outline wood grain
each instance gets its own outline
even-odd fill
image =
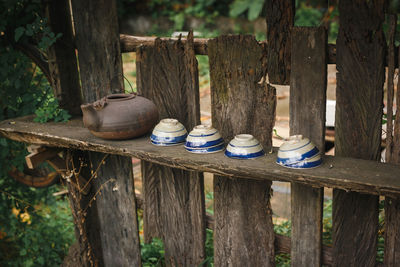
[[[290,84],[290,135],[300,134],[310,139],[324,155],[325,145],[325,122],[327,67],[326,60],[326,42],[327,44],[326,32],[323,27],[318,28],[304,27],[293,27],[292,32],[291,69]],[[292,235],[291,266],[322,266],[322,229],[323,207],[323,188],[319,188],[311,187],[296,183],[291,183],[291,209]]]
[[[221,152],[207,155],[196,155],[189,153],[182,146],[158,148],[151,144],[148,136],[137,138],[131,140],[117,141],[102,140],[91,135],[89,131],[83,127],[82,118],[74,119],[67,123],[35,123],[32,116],[8,120],[0,122],[0,134],[7,138],[25,143],[92,151],[133,157],[163,165],[192,171],[209,172],[223,176],[234,177],[242,177],[259,180],[274,180],[288,182],[296,182],[317,187],[325,187],[338,188],[344,190],[376,195],[395,196],[400,193],[400,166],[368,160],[335,156],[325,156],[321,167],[310,170],[298,170],[284,168],[275,164],[277,147],[265,157],[248,161],[240,161],[228,158]]]
[[[167,40],[178,40],[178,38],[159,37],[141,36],[135,36],[123,34],[120,34],[121,52],[126,53],[132,52],[136,52],[138,47],[144,45],[150,46],[154,46],[156,39]],[[193,41],[194,47],[194,51],[196,55],[208,55],[208,42],[211,38],[194,38]],[[328,44],[327,58],[329,64],[336,64],[336,44]],[[263,49],[267,49],[267,41],[259,41],[260,47],[261,45]],[[187,41],[184,37],[180,40],[184,43]]]
[[[266,9],[267,37],[268,71],[269,82],[277,84],[289,84],[290,80],[291,66],[291,30],[294,24],[295,6],[295,0],[282,0],[280,1],[266,1]]]
[[[124,88],[122,68],[122,59],[120,55],[119,32],[114,30],[118,28],[117,15],[115,5],[115,1],[102,0],[96,1],[85,1],[71,0],[74,20],[75,38],[75,43],[78,50],[79,65],[82,85],[83,102],[88,103],[95,101],[111,93],[119,93]],[[97,74],[95,70],[102,70]]]
[[[393,111],[394,89],[394,85],[395,63],[395,39],[397,20],[397,15],[389,15],[389,29],[388,33],[389,37],[388,44],[388,62],[387,85],[387,100],[386,104],[387,110],[386,115],[387,113],[386,136],[386,145],[385,162],[391,162],[393,146]]]
[[[92,183],[91,192],[88,196],[83,196],[81,201],[76,196],[75,200],[77,208],[82,208],[82,204],[92,204],[87,208],[87,215],[84,221],[77,221],[84,224],[79,234],[84,236],[80,240],[88,239],[81,248],[85,255],[92,254],[90,265],[93,265],[93,258],[99,266],[141,266],[140,246],[135,201],[132,166],[130,157],[90,152],[88,156],[89,160],[88,166],[91,170]],[[80,75],[84,101],[92,102],[112,93],[123,92],[122,61],[119,40],[116,1],[96,0],[83,1],[71,0],[74,20],[76,43],[78,51]]]
[[[81,89],[79,79],[77,58],[76,57],[74,43],[74,37],[72,31],[72,24],[70,12],[69,0],[62,0],[60,1],[52,0],[46,2],[46,16],[52,32],[56,34],[62,34],[53,45],[48,48],[48,65],[51,78],[50,83],[53,88],[54,94],[58,101],[60,108],[66,109],[70,114],[77,115],[81,114],[80,105],[82,101],[81,96]]]
[[[394,38],[396,33],[397,15],[389,15],[389,26],[390,24],[389,33],[389,66],[388,71],[387,112],[387,132],[386,161],[395,164],[400,164],[400,159],[399,155],[400,147],[400,121],[399,116],[396,116],[395,121],[395,131],[393,135],[393,114],[394,80],[393,82],[394,74],[395,49],[394,42]],[[390,266],[392,267],[400,265],[400,195],[393,197],[385,197],[385,241],[384,262],[385,266]],[[397,90],[396,102],[399,103],[400,95],[400,90]],[[398,81],[398,87],[400,81]]]
[[[275,88],[271,87],[260,81],[265,77],[266,58],[263,50],[253,36],[221,36],[208,42],[208,49],[210,69],[211,87],[212,115],[213,126],[218,129],[226,142],[230,141],[236,134],[243,133],[253,134],[268,152],[272,147],[272,128],[274,123],[276,99]],[[256,181],[248,179],[240,179],[234,176],[229,178],[217,175],[214,179],[214,265],[219,266],[273,266],[275,261],[274,246],[274,236],[270,203],[270,181]]]
[[[290,237],[275,233],[275,243],[274,241],[275,253],[278,254],[285,253],[290,254],[291,250],[291,239]],[[331,266],[332,262],[332,247],[328,245],[323,245],[322,254],[322,262],[324,265]],[[214,216],[208,213],[206,213],[206,228],[212,230],[214,229]],[[136,194],[137,205],[137,209],[143,209],[144,205],[143,202],[144,202],[143,198],[141,194]]]
[[[361,0],[353,1],[345,0],[339,2],[340,24],[339,33],[337,41],[337,71],[335,145],[335,154],[341,156],[376,160],[380,160],[380,149],[382,121],[385,47],[385,39],[382,27],[384,19],[384,1],[373,1],[368,3]],[[375,266],[376,260],[378,221],[378,197],[339,190],[333,190],[333,232],[334,254],[334,266]]]
[[[164,242],[166,263],[170,266],[194,266],[200,264],[205,258],[205,219],[204,186],[202,173],[185,171],[181,169],[171,168],[148,162],[142,162],[143,180],[145,203],[144,215],[145,227],[145,238],[147,243],[154,237],[162,237]],[[157,105],[161,118],[177,118],[189,131],[196,125],[200,124],[199,92],[197,62],[194,51],[193,36],[191,33],[186,41],[176,40],[166,40],[156,39],[154,46],[142,45],[137,52],[137,78],[138,92],[153,101]]]

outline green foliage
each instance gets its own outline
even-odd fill
[[[204,264],[211,267],[213,266],[214,258],[213,259],[214,255],[213,236],[213,231],[209,229],[206,229],[206,242],[205,246],[206,258],[204,262],[202,263]]]
[[[247,19],[251,21],[254,20],[259,17],[262,11],[264,4],[265,0],[256,0],[252,1],[242,0],[234,0],[230,6],[229,16],[233,17],[237,17],[242,14],[246,12],[247,12]]]
[[[24,158],[27,153],[25,144],[0,138],[0,266],[47,266],[60,264],[74,238],[74,231],[70,212],[67,200],[57,200],[52,194],[60,189],[56,186],[43,189],[30,188],[19,183],[7,175],[10,168],[15,167],[23,172]],[[46,78],[37,66],[30,61],[27,57],[15,48],[19,45],[34,45],[44,54],[49,46],[54,43],[60,34],[52,33],[42,13],[41,1],[36,0],[0,1],[0,66],[0,120],[10,119],[35,113],[39,115],[38,120],[43,122],[47,119],[66,120],[69,116],[66,112],[59,109],[52,94],[52,90]]]
[[[69,207],[67,200],[56,200],[50,193],[57,191],[57,186],[47,189],[30,189],[30,193],[31,201],[30,205],[24,205],[29,202],[21,202],[12,196],[9,197],[16,202],[20,209],[14,209],[14,213],[9,214],[8,218],[8,222],[1,231],[4,231],[7,235],[4,239],[0,240],[0,264],[3,266],[39,266],[60,265],[74,239],[74,229]],[[28,199],[26,196],[24,201]]]
[[[164,253],[165,255],[164,246],[162,240],[158,239],[159,238],[154,238],[150,244],[141,244],[141,253],[142,263],[143,267],[161,266],[165,266]]]
[[[15,29],[14,41],[18,42],[22,37],[28,38],[31,37],[36,37],[38,42],[38,48],[45,50],[49,47],[54,43],[55,43],[57,38],[61,37],[63,35],[60,33],[56,34],[52,32],[50,28],[47,24],[47,18],[42,18],[36,14],[33,22],[25,25],[27,26],[20,26]]]
[[[59,105],[57,99],[50,95],[47,95],[45,100],[41,107],[38,108],[35,112],[36,116],[34,120],[34,121],[43,123],[49,121],[49,120],[53,120],[56,122],[64,122],[68,121],[71,116],[66,110],[59,108]]]
[[[301,4],[300,2],[300,7],[296,10],[295,17],[295,26],[318,26],[321,24],[321,20],[323,15],[323,13],[320,9],[314,8],[305,4],[303,1]]]

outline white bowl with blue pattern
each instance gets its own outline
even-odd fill
[[[213,153],[221,151],[224,149],[224,142],[220,134],[216,129],[211,126],[203,125],[196,125],[193,129],[188,135],[186,139],[185,148],[188,152],[201,154],[206,153]]]
[[[278,152],[277,163],[278,164],[285,167],[298,169],[302,168],[304,169],[317,167],[322,164],[322,158],[320,152],[316,146],[307,138],[305,138],[301,135],[293,135],[286,141],[281,145]]]
[[[150,137],[151,143],[158,146],[170,146],[177,145],[185,143],[187,135],[187,132],[185,128],[179,121],[175,119],[168,118],[166,119],[162,119],[155,127]]]
[[[239,134],[234,137],[229,143],[225,151],[225,155],[231,158],[242,159],[251,159],[260,157],[266,155],[259,141],[249,134]]]

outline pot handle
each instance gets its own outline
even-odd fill
[[[100,110],[104,108],[107,104],[107,98],[105,97],[101,98],[103,99],[98,100],[93,103],[93,107],[97,110]]]

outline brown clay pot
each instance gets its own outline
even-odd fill
[[[145,134],[151,130],[158,121],[158,110],[153,102],[143,97],[132,94],[112,94],[93,103],[81,105],[81,107],[83,114],[83,122],[93,135],[105,139],[127,139],[137,137]]]

